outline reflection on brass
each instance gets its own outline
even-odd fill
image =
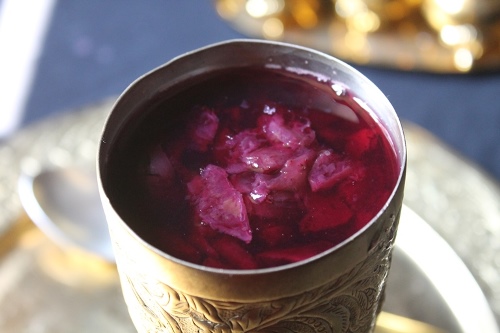
[[[37,262],[41,269],[49,276],[55,280],[66,285],[75,287],[88,287],[103,286],[115,282],[117,276],[116,267],[94,255],[87,253],[75,248],[62,248],[56,244],[47,241],[38,249]],[[40,241],[42,237],[38,234]]]
[[[500,67],[500,1],[494,0],[290,0],[215,0],[215,6],[219,15],[240,31],[250,36],[296,43],[328,52],[345,60],[360,64],[366,64],[397,68],[404,70],[414,70],[444,73],[464,73],[496,69]]]
[[[32,265],[36,265],[51,278],[59,282],[72,286],[90,286],[105,285],[116,280],[116,267],[93,255],[80,250],[66,247],[63,249],[48,239],[28,218],[18,221],[12,229],[14,231],[18,231],[17,237],[12,238],[12,233],[8,233],[2,238],[2,242],[11,239],[15,239],[15,247],[29,251],[36,249],[36,259]]]
[[[88,284],[104,284],[115,279],[116,272],[116,268],[91,254],[82,252],[80,250],[69,248],[62,248],[47,239],[47,237],[26,218],[26,220],[17,222],[12,230],[21,230],[16,239],[16,247],[28,250],[36,249],[37,255],[36,260],[33,264],[37,265],[52,278],[58,281],[72,286]],[[6,234],[5,238],[10,238],[10,234]]]
[[[431,325],[421,322],[389,313],[383,312],[378,316],[377,323],[377,328],[375,333],[437,333],[445,333],[445,331]]]
[[[20,239],[24,234],[27,231],[34,228],[34,225],[25,214],[21,214],[18,220],[14,221],[13,226],[4,233],[0,235],[0,258],[7,253],[14,247],[18,245]]]

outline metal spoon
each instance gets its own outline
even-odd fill
[[[67,167],[44,170],[34,175],[24,173],[19,177],[18,188],[21,202],[27,214],[34,223],[55,242],[63,246],[73,246],[94,254],[110,262],[114,262],[114,256],[104,213],[99,198],[96,176],[95,172],[77,167]]]

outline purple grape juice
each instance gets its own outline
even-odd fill
[[[280,266],[309,258],[333,247],[363,228],[381,209],[391,194],[397,181],[399,167],[393,147],[378,122],[356,101],[347,88],[309,74],[298,74],[279,69],[246,68],[226,70],[198,78],[177,91],[149,103],[139,117],[129,124],[128,135],[110,157],[110,197],[113,205],[123,219],[142,239],[166,253],[183,260],[210,267],[234,269],[252,269]]]

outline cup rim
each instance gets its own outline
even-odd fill
[[[210,44],[187,52],[177,56],[166,62],[148,71],[137,78],[122,92],[113,105],[106,119],[97,153],[97,172],[98,182],[101,199],[112,207],[115,213],[130,234],[146,248],[162,258],[170,260],[180,265],[196,270],[216,274],[243,276],[252,275],[263,275],[285,271],[310,264],[326,257],[330,254],[338,251],[355,240],[374,224],[386,210],[398,192],[402,191],[407,163],[407,148],[402,125],[392,105],[379,88],[362,73],[347,63],[335,57],[317,50],[302,46],[284,42],[253,39],[231,39]],[[401,138],[400,146],[397,152],[399,165],[399,172],[397,180],[391,193],[384,205],[375,216],[360,229],[338,244],[318,254],[298,262],[266,268],[250,269],[234,269],[216,268],[205,266],[180,259],[161,250],[150,244],[135,232],[123,219],[110,201],[102,179],[102,174],[104,161],[103,154],[105,145],[110,141],[107,135],[110,124],[113,120],[114,115],[113,111],[126,101],[126,96],[146,81],[153,79],[153,77],[175,65],[179,62],[212,51],[234,45],[249,47],[253,46],[268,47],[280,47],[292,52],[303,52],[336,63],[336,65],[362,81],[365,88],[374,91],[396,121],[397,136]]]

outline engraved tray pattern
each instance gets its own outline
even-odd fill
[[[452,151],[427,132],[414,124],[404,123],[408,147],[408,169],[404,203],[427,221],[453,248],[464,261],[475,277],[482,288],[490,304],[498,322],[500,322],[500,188],[495,180],[482,172],[479,168]],[[31,170],[54,167],[75,163],[94,168],[96,149],[101,129],[105,118],[112,106],[114,97],[92,106],[53,116],[22,130],[7,141],[0,143],[0,221],[0,238],[15,226],[23,214],[16,188],[20,170],[25,169]]]

